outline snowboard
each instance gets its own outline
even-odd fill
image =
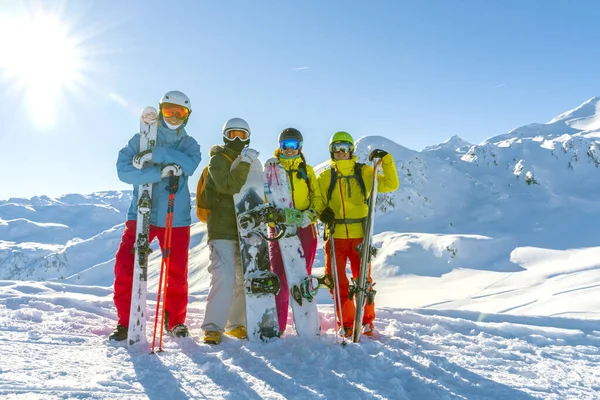
[[[275,299],[275,294],[279,292],[279,278],[271,271],[268,248],[266,224],[261,223],[250,228],[245,222],[246,215],[264,206],[263,166],[259,160],[255,160],[251,165],[247,180],[240,192],[233,196],[237,218],[240,250],[244,276],[244,282],[246,298],[246,324],[249,341],[264,340],[280,336]],[[239,156],[232,165],[232,169],[240,162]]]
[[[369,266],[372,253],[371,245],[373,234],[375,209],[378,187],[378,176],[382,163],[381,158],[374,164],[372,190],[368,200],[368,209],[367,218],[364,227],[364,234],[363,241],[360,248],[361,261],[358,279],[354,283],[352,288],[350,288],[350,296],[353,296],[355,301],[355,314],[352,339],[354,343],[359,343],[362,330],[362,319],[364,312],[364,307],[367,300],[372,301],[375,293],[371,286],[367,287],[368,283],[367,279]]]
[[[296,235],[296,226],[286,225],[286,233],[277,239],[279,244],[291,299],[290,303],[292,308],[295,330],[299,336],[314,336],[320,334],[320,322],[316,303],[313,298],[309,299],[298,294],[299,289],[308,275],[306,268],[306,261],[299,237]],[[267,201],[270,205],[280,209],[293,209],[294,206],[286,171],[277,158],[271,158],[265,163],[264,182],[264,190]]]
[[[146,312],[148,255],[151,251],[149,245],[150,216],[152,207],[152,182],[138,186],[137,211],[137,217],[134,265],[130,314],[127,344],[132,346],[138,343],[146,344]],[[158,124],[158,111],[150,106],[143,109],[140,119],[140,152],[153,148],[156,144]]]

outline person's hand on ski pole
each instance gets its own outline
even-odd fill
[[[388,154],[389,153],[385,151],[380,149],[375,149],[371,151],[368,157],[369,161],[373,161],[373,159],[377,158],[381,159],[382,158]]]
[[[161,179],[167,178],[171,176],[181,176],[182,174],[182,169],[179,165],[175,164],[167,164],[162,168],[161,173]]]
[[[335,215],[333,210],[329,207],[327,207],[322,211],[320,216],[319,217],[320,220],[324,223],[328,225],[332,225],[335,221]]]

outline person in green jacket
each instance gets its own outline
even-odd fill
[[[210,212],[207,218],[207,232],[210,257],[208,269],[211,279],[204,320],[201,328],[204,332],[204,343],[219,344],[223,333],[241,339],[247,338],[244,284],[244,277],[241,261],[237,223],[233,195],[239,192],[245,183],[249,173],[251,164],[259,155],[258,151],[248,147],[250,140],[250,128],[247,122],[240,118],[232,118],[226,122],[223,128],[223,139],[225,144],[213,146],[210,150],[210,158],[205,193]],[[239,157],[239,163],[232,169],[232,163]]]

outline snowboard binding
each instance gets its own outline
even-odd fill
[[[276,274],[270,271],[266,270],[265,271],[261,271],[259,276],[247,278],[245,281],[245,289],[247,294],[259,295],[262,294],[271,294],[275,295],[279,293],[280,287],[280,283],[279,279]]]
[[[320,288],[327,288],[332,290],[334,284],[331,275],[326,274],[322,276],[317,276],[311,275],[303,279],[299,286],[295,285],[292,287],[291,294],[294,299],[298,304],[302,305],[303,298],[312,303]]]
[[[295,235],[296,231],[295,227],[303,222],[303,216],[301,211],[291,208],[282,209],[269,204],[264,204],[244,212],[238,216],[239,225],[244,233],[255,233],[268,240],[277,240],[283,237]],[[273,238],[268,237],[260,227],[266,224],[272,224],[275,226],[277,233]]]
[[[317,287],[320,288],[326,288],[330,290],[333,290],[334,286],[334,281],[332,276],[328,274],[325,274],[321,276],[315,276],[313,275],[309,276],[316,280],[318,284]]]

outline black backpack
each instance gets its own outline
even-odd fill
[[[356,179],[364,198],[365,204],[368,201],[366,188],[365,183],[362,176],[362,168],[365,164],[356,162],[354,168],[354,174],[343,178],[348,179]],[[327,195],[327,201],[330,202],[332,195],[334,189],[337,183],[338,175],[334,169],[335,168],[330,168],[331,172],[331,177]]]

